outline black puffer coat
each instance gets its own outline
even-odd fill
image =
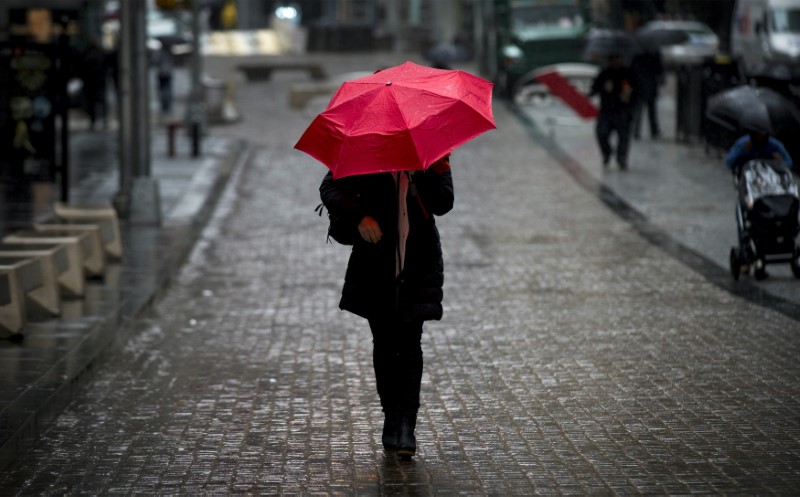
[[[399,277],[395,276],[398,233],[397,218],[397,186],[390,173],[355,176],[333,180],[331,173],[327,174],[320,187],[321,199],[328,210],[355,230],[365,215],[369,215],[377,221],[382,231],[382,239],[376,244],[368,243],[356,235],[357,241],[353,246],[346,273],[340,308],[366,318],[396,316],[401,319],[426,320],[439,320],[442,316],[443,261],[439,235],[433,216],[445,214],[452,209],[454,198],[452,176],[449,170],[441,174],[430,170],[412,175],[407,202],[410,229],[407,240],[404,268]],[[424,209],[414,194],[415,189]]]

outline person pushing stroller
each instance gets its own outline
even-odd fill
[[[755,278],[761,280],[768,276],[765,267],[767,263],[790,262],[793,274],[800,279],[800,250],[794,242],[800,228],[798,224],[798,189],[789,170],[793,165],[792,159],[781,142],[770,135],[768,123],[756,116],[749,116],[746,134],[737,140],[731,148],[726,158],[726,165],[732,171],[738,192],[736,214],[739,244],[731,249],[730,270],[736,281],[741,273],[747,274],[753,264]]]
[[[770,129],[768,123],[759,115],[748,116],[746,128],[747,133],[738,139],[731,148],[726,158],[726,166],[737,176],[742,166],[748,161],[753,159],[782,160],[785,166],[790,169],[793,167],[793,161],[782,142],[770,135]]]

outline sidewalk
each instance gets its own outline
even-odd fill
[[[676,142],[676,108],[674,78],[668,78],[668,84],[662,88],[658,109],[662,135],[657,141],[650,138],[649,127],[643,118],[642,139],[631,139],[629,171],[620,171],[612,161],[609,168],[603,168],[600,153],[594,134],[595,120],[583,121],[559,101],[551,101],[539,106],[527,106],[520,109],[523,118],[533,124],[532,131],[536,141],[548,147],[571,172],[581,182],[590,189],[603,188],[609,202],[621,202],[631,210],[625,215],[638,217],[641,234],[725,289],[754,300],[785,307],[794,317],[800,317],[800,294],[797,290],[800,283],[792,274],[788,263],[768,266],[770,278],[761,282],[744,276],[737,284],[731,277],[728,266],[729,251],[737,242],[736,224],[734,213],[736,198],[730,174],[724,164],[725,151],[706,147],[699,136],[689,143]],[[658,244],[657,237],[665,241]]]
[[[19,452],[16,462],[0,475],[0,486],[18,494],[251,495],[642,495],[791,495],[799,485],[797,322],[775,311],[735,297],[649,241],[580,184],[501,101],[494,108],[498,128],[464,145],[453,154],[456,206],[437,222],[445,255],[445,318],[425,325],[422,400],[417,426],[418,454],[410,463],[385,455],[379,443],[383,417],[375,394],[370,335],[366,322],[337,309],[349,247],[325,243],[326,220],[313,213],[324,166],[292,148],[315,111],[294,111],[286,103],[287,88],[306,76],[287,74],[240,88],[244,122],[219,129],[217,135],[258,144],[244,166],[236,168],[194,250],[170,286],[118,341],[128,339],[111,360],[98,362],[87,387],[72,390],[74,400],[39,439]],[[586,144],[585,170],[624,179],[615,169],[606,173],[593,160],[593,142],[576,130],[569,153]],[[361,55],[330,57],[326,64],[344,72],[376,65]],[[154,265],[159,254],[141,250],[142,265]],[[643,166],[628,175],[650,185]]]
[[[29,321],[23,331],[24,339],[20,344],[0,340],[0,436],[0,468],[4,466],[66,406],[86,379],[87,372],[96,366],[110,348],[124,342],[130,320],[148,306],[156,294],[168,284],[190,249],[230,172],[247,154],[247,148],[238,140],[208,137],[203,142],[201,158],[190,158],[190,142],[185,132],[177,135],[175,158],[167,157],[166,131],[158,128],[152,136],[152,176],[158,180],[162,214],[162,227],[132,225],[122,221],[123,256],[121,261],[110,263],[103,280],[87,280],[87,292],[84,298],[63,301],[62,317],[55,319]],[[72,164],[70,202],[76,204],[109,204],[119,187],[116,133],[111,131],[74,131],[70,138]],[[47,215],[54,198],[58,197],[57,185],[37,185],[29,196],[25,190],[8,188],[0,190],[0,206],[9,206],[0,217],[0,234],[4,235],[30,226],[31,222]]]
[[[370,334],[364,321],[337,309],[349,248],[325,243],[326,220],[313,213],[324,166],[292,148],[314,114],[289,109],[286,88],[306,75],[285,74],[270,81],[240,87],[239,96],[246,120],[218,132],[262,145],[229,181],[209,223],[174,283],[137,323],[125,348],[93,372],[91,383],[38,440],[0,478],[0,485],[20,494],[251,495],[685,495],[689,494],[790,495],[798,488],[797,362],[796,320],[731,295],[651,243],[574,180],[501,101],[494,108],[498,128],[462,146],[452,156],[457,205],[437,222],[445,255],[445,318],[425,325],[422,406],[417,422],[418,454],[410,463],[385,455],[380,444],[382,416],[375,391]],[[374,66],[361,57],[330,57],[327,64],[342,71]]]

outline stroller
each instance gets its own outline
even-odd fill
[[[795,240],[800,230],[798,211],[800,204],[797,185],[794,181],[791,173],[781,161],[757,159],[749,161],[742,166],[737,177],[738,197],[736,212],[738,235],[738,247],[732,247],[730,253],[730,270],[734,280],[738,281],[740,274],[753,266],[755,279],[760,280],[766,278],[765,265],[789,262],[794,276],[800,279],[800,249]]]

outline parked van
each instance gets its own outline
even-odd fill
[[[749,71],[760,65],[778,63],[790,66],[800,66],[800,0],[737,0],[731,31],[731,53],[744,64],[745,71]]]
[[[475,4],[478,14],[484,21],[481,25],[481,34],[475,45],[481,48],[478,57],[482,72],[491,78],[500,90],[510,96],[515,93],[521,80],[527,81],[534,70],[553,64],[580,62],[586,35],[590,28],[590,0],[478,0]]]

